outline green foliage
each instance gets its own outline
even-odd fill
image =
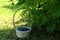
[[[26,1],[24,0],[18,0],[17,6],[18,5],[22,4]]]
[[[60,27],[59,27],[60,25],[59,25],[60,21],[58,21],[58,18],[60,18],[60,5],[59,5],[60,1],[59,0],[25,0],[25,2],[22,3],[24,4],[25,7],[26,7],[26,9],[28,8],[30,12],[31,11],[32,14],[32,18],[33,18],[33,24],[32,25],[33,27],[38,27],[38,29],[41,29],[41,27],[46,28],[46,29],[48,32],[51,32],[58,29],[59,28],[60,29]],[[24,1],[24,0],[23,0]],[[57,21],[58,21],[58,22]],[[44,26],[44,27],[43,26]]]

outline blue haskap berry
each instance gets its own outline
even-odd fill
[[[22,31],[27,31],[31,29],[27,28],[20,28],[17,30]]]

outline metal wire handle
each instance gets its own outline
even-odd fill
[[[13,15],[13,25],[14,29],[16,29],[14,21],[15,14],[18,13],[16,12],[20,10],[20,8],[16,10]],[[33,22],[31,11],[30,12],[31,19]],[[30,26],[32,26],[32,21],[31,24]]]
[[[14,19],[16,13],[18,13],[16,12],[20,10],[20,8],[16,10],[13,15],[13,27],[16,28],[15,26]]]

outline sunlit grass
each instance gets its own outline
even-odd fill
[[[9,5],[13,2],[2,1],[2,0],[0,2],[0,7],[4,6],[5,5]]]
[[[0,25],[8,25],[6,24],[11,23],[12,19],[13,13],[11,10],[4,8],[0,8]]]
[[[12,30],[12,21],[13,11],[9,10],[11,9],[4,8],[1,6],[8,5],[11,3],[0,1],[0,40],[7,40],[7,38],[11,33],[9,32],[12,32],[8,30]]]
[[[9,9],[11,9],[3,8],[3,6],[5,6],[5,5],[10,5],[11,4],[11,2],[7,2],[8,0],[6,0],[4,1],[4,0],[0,0],[0,33],[1,34],[0,37],[5,34],[4,33],[6,33],[6,32],[4,32],[4,30],[9,30],[9,29],[12,29],[12,27],[13,25],[12,25],[12,17],[13,17],[13,13],[15,12]],[[0,38],[0,40],[5,40],[5,38],[4,37]],[[5,36],[7,36],[6,34]],[[2,32],[1,32],[2,31]],[[7,32],[8,33],[8,32]]]
[[[8,6],[11,7],[11,6],[8,5],[11,5],[11,2],[7,2],[8,0],[5,1],[6,0],[0,1],[0,40],[7,40],[7,37],[10,37],[11,32],[13,31],[12,38],[14,36],[15,37],[13,29],[15,28],[13,27],[13,15],[16,10],[18,6],[16,6],[15,10],[13,10],[9,8],[6,8],[2,6]],[[21,13],[21,11],[18,11],[15,17],[15,21],[18,21],[19,19],[23,17],[20,17],[20,13]],[[15,6],[14,6],[15,7]],[[13,9],[14,9],[14,8]],[[25,23],[24,24],[25,24]],[[15,39],[15,38],[14,39]]]

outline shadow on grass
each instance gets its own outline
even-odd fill
[[[43,32],[39,32],[39,30],[35,31],[35,29],[31,31],[30,34],[30,35],[26,40],[60,40],[60,32],[57,32],[46,34]],[[0,40],[21,40],[16,37],[15,29],[14,31],[14,29],[10,29],[8,30],[0,30]],[[22,39],[24,40],[26,39]]]
[[[9,9],[13,11],[19,8],[20,5],[14,5],[10,4],[12,5],[6,5],[2,7],[5,8]]]
[[[11,29],[7,30],[0,30],[0,40],[20,40],[20,39],[16,37],[16,34],[14,29]],[[21,39],[24,40],[35,40],[35,35],[34,35],[31,33],[29,37],[26,39]]]
[[[15,32],[12,28],[11,30],[0,30],[0,40],[16,40],[17,36],[16,38]]]
[[[33,28],[30,34],[30,40],[60,40],[59,36],[60,38],[60,31],[55,31],[51,33],[43,32],[45,31],[40,31],[37,29]]]

